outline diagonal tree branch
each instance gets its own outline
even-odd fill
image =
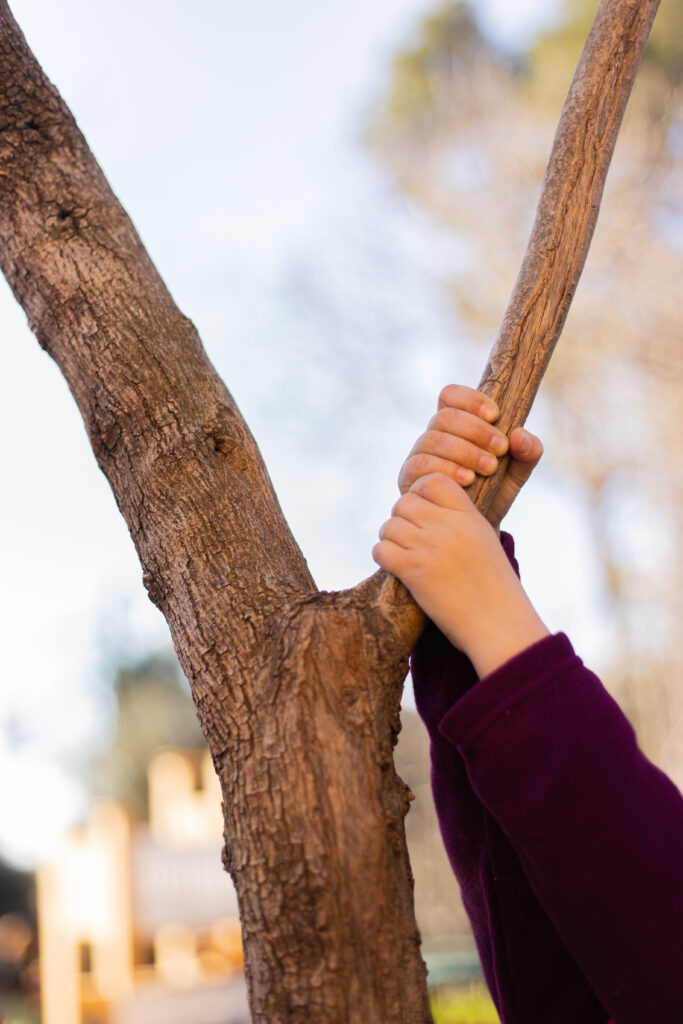
[[[225,644],[227,616],[236,647],[248,649],[260,637],[286,597],[315,590],[303,557],[286,524],[259,453],[233,399],[211,365],[192,323],[179,312],[126,214],[112,192],[67,107],[39,68],[5,2],[0,5],[0,265],[38,340],[60,366],[83,417],[98,463],[110,482],[142,563],[145,585],[168,619],[180,647],[190,631],[202,643],[207,664]],[[215,595],[212,606],[201,607],[197,596],[208,588]]]
[[[564,104],[547,169],[531,235],[516,284],[479,385],[502,409],[497,425],[507,433],[525,422],[548,364],[561,333],[584,266],[596,224],[606,178],[624,114],[660,0],[601,0]],[[407,653],[411,650],[424,625],[424,616],[405,596],[402,585],[380,570],[366,583],[366,589],[374,592],[374,603],[394,624],[397,641]],[[502,481],[509,459],[501,458],[497,472],[489,478],[478,477],[468,489],[470,496],[482,513],[487,510]]]
[[[525,422],[566,319],[586,259],[597,219],[605,183],[621,123],[660,0],[602,0],[582,53],[559,122],[528,247],[496,341],[479,386],[501,403],[500,428],[507,432]],[[479,478],[469,492],[481,511],[486,511],[499,485],[505,465],[491,479]]]

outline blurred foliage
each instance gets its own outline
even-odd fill
[[[472,985],[466,991],[449,994],[434,994],[431,998],[431,1006],[435,1024],[499,1024],[499,1018],[494,1005],[484,986]]]
[[[94,795],[115,799],[136,816],[145,817],[147,809],[147,767],[151,754],[160,747],[199,748],[206,746],[187,684],[173,651],[169,649],[148,655],[138,661],[118,667],[115,672],[113,686],[116,699],[116,722],[110,746],[92,765],[91,784]]]
[[[398,118],[418,118],[428,116],[433,107],[436,93],[433,84],[435,77],[448,73],[455,63],[473,66],[480,51],[488,45],[480,31],[474,14],[469,5],[459,0],[443,5],[422,22],[419,41],[415,47],[403,50],[394,58],[390,102],[391,115]]]
[[[547,99],[555,84],[565,92],[596,12],[598,0],[566,0],[556,26],[541,34],[526,54],[511,55],[497,48],[486,38],[478,23],[475,4],[466,0],[447,0],[425,18],[420,26],[416,42],[400,51],[393,60],[387,108],[391,117],[424,127],[437,118],[445,81],[466,71],[474,75],[482,59],[505,67],[523,80],[533,96]],[[640,75],[664,96],[678,88],[683,80],[683,0],[670,0],[660,6],[644,57]],[[664,101],[664,109],[656,108],[656,116],[665,115],[670,108]]]
[[[673,109],[670,99],[683,82],[683,0],[670,0],[661,4],[654,23],[639,73],[639,89],[648,91],[650,117],[669,119]],[[558,87],[564,91],[570,79],[598,7],[596,0],[569,0],[565,3],[559,23],[541,35],[526,57],[527,71],[536,84],[536,92],[547,92],[549,83],[558,83]]]
[[[683,0],[666,0],[659,8],[651,33],[643,60],[642,71],[660,76],[673,88],[679,86],[683,77],[683,57],[681,46],[683,35]],[[543,33],[531,52],[532,59],[561,59],[571,70],[575,64],[590,28],[598,6],[595,0],[570,0],[565,4],[559,23],[551,30]]]
[[[41,1017],[34,1000],[30,1001],[25,997],[0,995],[0,1023],[5,1024],[40,1024]]]

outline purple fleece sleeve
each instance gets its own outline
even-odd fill
[[[598,996],[618,1024],[674,1024],[683,1022],[683,798],[671,781],[640,752],[630,723],[594,674],[585,668],[563,634],[541,640],[471,688],[445,714],[438,728],[442,738],[463,760],[468,780],[483,805],[499,824],[517,853],[524,872],[546,913]]]
[[[450,711],[470,699],[478,680],[470,661],[450,644],[433,624],[429,623],[413,654],[411,665],[417,708],[430,732],[432,787],[444,843],[461,888],[464,906],[469,916],[485,976],[503,1024],[605,1024],[608,1017],[533,890],[512,843],[470,781],[467,764],[450,735],[440,732],[441,723]],[[502,534],[503,545],[515,569],[512,537]],[[510,769],[500,762],[502,780],[506,779]]]

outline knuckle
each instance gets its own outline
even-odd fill
[[[394,567],[394,560],[392,557],[392,545],[385,540],[380,540],[372,547],[372,557],[379,565],[387,571],[391,572]]]
[[[440,432],[457,433],[462,424],[463,415],[461,410],[454,408],[452,406],[441,408],[429,423],[429,427]]]
[[[432,472],[420,478],[418,485],[415,489],[421,494],[426,497],[434,496],[442,491],[444,477],[442,473]]]
[[[446,407],[439,410],[431,419],[429,425],[431,429],[442,432],[447,429],[454,411],[451,407]]]
[[[458,389],[456,385],[450,384],[443,387],[440,392],[438,398],[438,403],[439,407],[447,405],[453,401]]]
[[[392,509],[392,516],[399,516],[407,511],[411,504],[410,491],[400,497],[395,503]]]
[[[438,408],[449,407],[465,409],[470,407],[475,399],[481,395],[476,390],[461,384],[448,384],[440,391],[438,401]]]
[[[409,475],[416,478],[422,477],[429,473],[434,461],[434,456],[421,452],[410,456],[405,465]]]
[[[422,436],[419,447],[424,454],[434,455],[438,454],[441,444],[441,431],[434,429],[428,429]]]
[[[375,561],[387,572],[398,577],[402,574],[404,562],[403,553],[401,549],[396,545],[386,540],[381,540],[373,547],[372,554]]]

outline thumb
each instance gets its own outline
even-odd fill
[[[510,458],[504,479],[487,513],[487,518],[494,528],[498,529],[502,520],[509,510],[520,490],[529,478],[543,454],[543,447],[540,439],[522,428],[516,428],[509,436],[509,450]]]
[[[543,453],[543,447],[540,439],[522,428],[517,428],[509,435],[509,449],[510,459],[507,478],[516,486],[517,492],[529,478],[539,461]]]

